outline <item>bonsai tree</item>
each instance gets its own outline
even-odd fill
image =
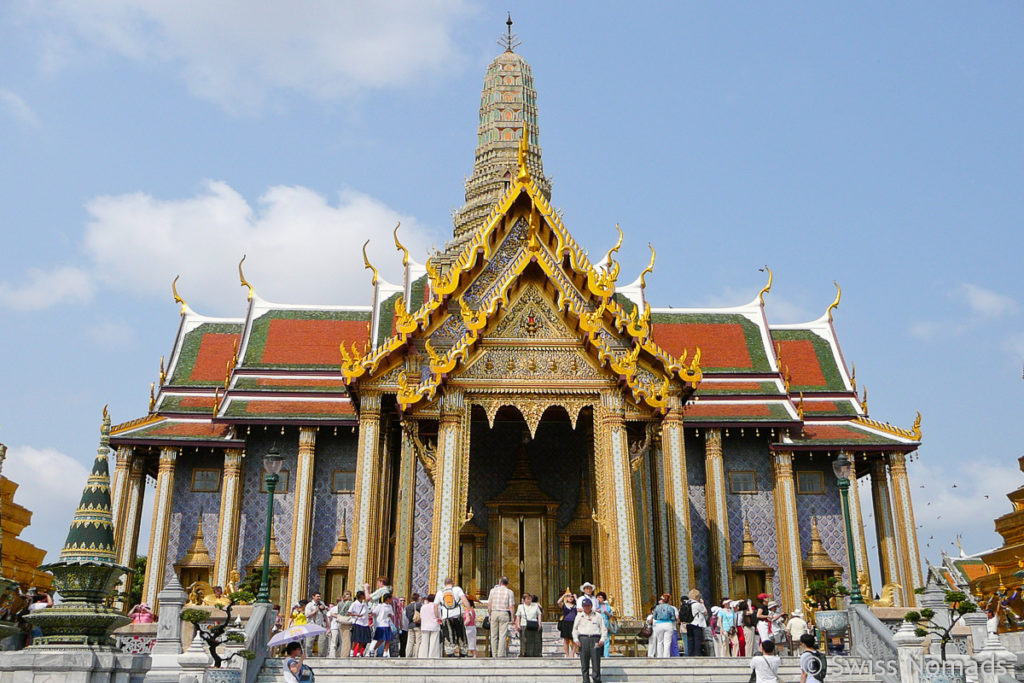
[[[804,602],[814,610],[831,610],[838,609],[838,599],[849,595],[849,591],[836,576],[831,576],[824,580],[813,581],[809,583],[805,593]]]
[[[905,621],[916,625],[915,633],[919,637],[934,635],[939,638],[940,645],[941,661],[946,662],[946,645],[952,641],[951,631],[965,614],[977,612],[977,605],[969,600],[968,596],[964,592],[945,589],[944,594],[944,599],[948,612],[948,626],[942,626],[934,621],[935,611],[929,608],[925,608],[918,611],[909,611],[903,616]],[[925,590],[924,586],[914,590],[916,594],[923,594]]]
[[[213,659],[215,668],[221,668],[222,664],[228,662],[236,656],[248,660],[254,658],[254,653],[250,650],[242,650],[234,653],[226,658],[222,658],[218,652],[218,647],[226,643],[244,643],[245,639],[243,634],[236,632],[227,632],[232,610],[236,604],[252,602],[255,598],[249,591],[237,591],[226,596],[228,601],[224,609],[225,615],[223,622],[218,624],[203,624],[211,619],[210,613],[202,609],[192,608],[183,610],[180,615],[181,620],[192,624],[196,627],[197,632],[208,648],[210,654]]]

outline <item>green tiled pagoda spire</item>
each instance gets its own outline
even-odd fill
[[[108,463],[110,420],[108,412],[104,409],[100,442],[93,465],[60,556],[61,561],[67,563],[114,563],[116,558],[112,519],[109,468]]]
[[[543,173],[537,113],[537,94],[530,65],[515,50],[519,43],[511,29],[512,21],[508,18],[508,34],[498,42],[506,49],[487,68],[482,91],[479,118],[478,137],[473,174],[466,182],[465,205],[454,215],[454,239],[447,245],[446,255],[457,256],[457,248],[470,238],[484,222],[491,209],[514,179],[518,166],[518,148],[524,125],[528,126],[528,147],[526,159],[530,174],[545,197],[550,199],[551,182]]]
[[[64,649],[72,645],[112,649],[111,632],[130,621],[126,616],[106,606],[119,580],[129,569],[116,563],[111,508],[109,470],[107,460],[109,449],[110,418],[105,406],[103,413],[100,444],[77,510],[74,515],[65,544],[58,561],[39,568],[54,573],[54,589],[64,599],[60,604],[28,614],[25,619],[43,631],[43,636],[33,639],[32,649]]]

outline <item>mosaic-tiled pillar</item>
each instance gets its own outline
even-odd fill
[[[620,615],[626,618],[642,618],[641,578],[637,550],[637,527],[624,410],[624,399],[618,390],[607,390],[601,392],[601,408],[598,428],[602,431],[598,451],[598,469],[605,478],[605,485],[598,485],[598,498],[604,500],[601,522],[607,531],[608,547],[602,549],[602,565],[614,579],[609,583],[603,569],[602,582],[611,587],[605,590],[614,601]]]
[[[316,427],[299,427],[299,445],[294,488],[291,548],[288,578],[289,588],[289,599],[287,604],[291,605],[307,597],[311,543],[311,532],[316,435]]]
[[[785,611],[799,610],[802,606],[803,588],[802,565],[793,470],[793,456],[791,452],[773,452],[775,523],[782,604]]]
[[[414,442],[407,430],[417,429],[417,425],[410,422],[403,425],[399,469],[399,484],[397,510],[394,587],[397,595],[408,596],[412,591],[412,562],[415,516],[416,478],[416,456]]]
[[[849,492],[850,522],[854,533],[854,554],[857,567],[856,577],[858,581],[862,575],[867,581],[867,585],[870,593],[871,586],[867,547],[862,508],[860,502],[859,483],[855,473],[851,471],[851,476]],[[866,593],[863,598],[871,598]],[[853,460],[853,456],[849,455],[850,459]]]
[[[166,569],[168,539],[176,459],[180,449],[172,447],[164,447],[160,450],[149,551],[143,591],[143,600],[155,609],[158,602],[157,595],[163,587]]]
[[[120,548],[124,534],[122,526],[126,511],[129,495],[128,482],[130,474],[131,465],[134,458],[134,449],[130,446],[119,446],[116,451],[116,464],[111,483],[112,495],[111,507],[112,521],[115,537],[115,548]]]
[[[124,483],[125,499],[122,511],[116,524],[115,531],[117,535],[117,563],[134,569],[138,548],[138,542],[141,528],[142,508],[145,491],[145,461],[140,457],[130,458],[128,476]],[[133,574],[125,574],[119,583],[118,593],[127,593],[128,582],[133,580]],[[116,606],[124,607],[119,600]]]
[[[241,510],[241,476],[244,453],[243,449],[229,449],[225,452],[221,486],[221,496],[214,578],[213,584],[224,587],[228,585],[231,570],[236,568],[240,514]]]
[[[879,552],[879,559],[883,584],[894,583],[902,586],[902,578],[899,566],[899,558],[894,531],[894,523],[891,504],[887,467],[884,459],[876,459],[871,462],[871,474],[872,494],[876,527],[876,535]],[[905,606],[902,597],[906,590],[895,590],[895,596],[900,602],[899,606]]]
[[[664,484],[662,499],[664,513],[661,517],[663,521],[662,534],[667,540],[668,550],[668,586],[666,591],[675,596],[684,596],[694,585],[693,565],[689,505],[689,487],[688,483],[682,409],[679,397],[671,396],[669,410],[662,422],[661,443],[661,478]]]
[[[445,578],[456,576],[458,553],[458,534],[466,519],[466,480],[468,473],[468,449],[463,448],[463,441],[469,438],[464,393],[460,389],[447,387],[442,395],[435,470],[435,491],[431,553],[431,567],[429,578],[428,591],[443,586]]]
[[[920,569],[920,560],[915,519],[912,506],[910,487],[906,470],[905,453],[893,453],[889,455],[890,470],[892,482],[892,497],[896,527],[896,536],[902,562],[902,573],[906,606],[912,607],[916,604],[914,589],[924,585]]]
[[[722,433],[720,429],[710,429],[705,432],[706,503],[709,532],[709,546],[711,558],[711,588],[715,600],[720,600],[730,593],[730,565],[731,561],[725,478],[722,444]]]
[[[378,516],[373,500],[373,492],[379,475],[380,421],[381,402],[379,393],[367,391],[360,393],[359,431],[351,544],[353,561],[351,574],[349,578],[349,589],[354,592],[364,584],[372,583],[371,543],[373,534],[378,532],[376,521]]]

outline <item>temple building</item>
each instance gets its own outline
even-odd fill
[[[517,594],[528,589],[550,608],[560,593],[589,579],[608,593],[621,616],[642,617],[662,591],[677,597],[696,586],[711,600],[769,592],[792,610],[810,578],[836,574],[850,581],[842,508],[832,463],[842,451],[855,462],[856,478],[869,478],[881,563],[876,585],[896,584],[900,603],[913,604],[912,587],[923,584],[906,465],[920,443],[919,420],[908,430],[870,419],[839,345],[832,319],[839,295],[820,318],[800,325],[770,325],[763,306],[772,280],[747,303],[728,308],[681,308],[682,302],[649,302],[644,288],[656,261],[634,278],[625,278],[615,257],[624,242],[621,230],[594,263],[550,204],[551,182],[544,176],[533,74],[511,39],[484,75],[474,170],[448,246],[422,264],[393,236],[405,276],[391,284],[366,260],[373,300],[349,305],[278,304],[263,300],[238,269],[248,297],[237,318],[212,318],[193,311],[174,289],[182,321],[145,416],[114,427],[110,442],[116,449],[113,508],[119,564],[149,552],[143,599],[152,605],[172,572],[219,586],[261,562],[268,500],[262,481],[262,457],[275,446],[286,459],[273,503],[273,559],[283,578],[274,600],[287,607],[317,588],[332,600],[343,590],[387,575],[399,594],[434,591],[447,575],[479,595],[504,574]],[[857,576],[870,571],[857,482],[850,489]],[[138,546],[142,505],[154,506],[148,551]]]
[[[18,537],[31,522],[32,514],[31,510],[13,501],[19,485],[5,476],[0,476],[0,576],[17,581],[22,591],[27,591],[33,588],[49,590],[53,581],[53,575],[38,569],[45,557],[46,551]],[[6,458],[7,447],[0,442],[0,466]]]

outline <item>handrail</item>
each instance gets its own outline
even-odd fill
[[[899,674],[893,676],[891,672],[899,672],[899,654],[898,646],[891,632],[871,611],[866,604],[849,605],[848,611],[851,633],[853,654],[867,661],[872,662],[880,678],[887,683],[899,683]]]
[[[244,683],[254,683],[269,655],[269,648],[265,645],[271,637],[276,618],[273,607],[270,603],[255,603],[250,617],[246,625],[245,634],[245,647],[254,653],[253,660],[241,660],[242,665]]]

